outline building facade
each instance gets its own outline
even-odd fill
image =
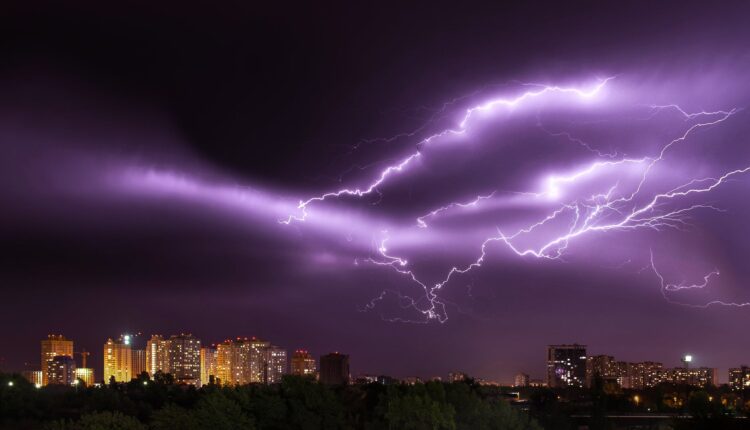
[[[208,347],[202,347],[200,351],[201,383],[203,385],[210,383],[213,377],[213,382],[217,384],[221,383],[216,379],[220,379],[218,375],[218,352],[216,348]]]
[[[132,349],[131,352],[132,357],[131,360],[131,374],[133,378],[136,378],[144,372],[147,372],[146,359],[146,351],[141,349]]]
[[[528,374],[522,373],[518,373],[514,378],[514,386],[517,387],[525,387],[529,386],[529,384],[530,378]]]
[[[287,373],[287,351],[280,347],[271,345],[265,348],[264,355],[265,362],[264,365],[265,371],[263,377],[263,382],[266,384],[274,384],[281,383],[283,375]]]
[[[177,383],[201,386],[201,377],[200,354],[201,344],[200,340],[189,334],[172,335],[168,342],[168,361],[169,373],[171,373]]]
[[[70,386],[75,384],[76,380],[75,371],[76,373],[76,365],[75,361],[72,357],[65,355],[52,357],[54,358],[47,363],[47,385],[59,385]]]
[[[75,368],[75,378],[82,380],[86,387],[90,387],[94,386],[95,382],[95,374],[93,368]]]
[[[736,390],[742,390],[750,387],[750,367],[746,366],[742,366],[738,368],[730,368],[728,372],[728,382],[731,389]]]
[[[570,345],[550,345],[547,349],[547,383],[550,388],[584,387],[586,380],[587,358],[585,345],[572,344]]]
[[[129,382],[132,378],[132,359],[130,342],[122,337],[116,340],[109,338],[104,345],[104,352],[103,377],[105,383],[109,383],[113,377],[115,382]]]
[[[718,385],[717,372],[715,368],[697,367],[698,368],[679,367],[667,369],[665,372],[662,381],[674,384],[684,384],[702,387],[708,385],[714,386]]]
[[[26,379],[31,383],[37,387],[41,387],[43,384],[43,375],[42,377],[43,372],[40,370],[26,370],[22,372],[22,376]]]
[[[152,335],[152,337],[147,341],[145,353],[145,362],[146,370],[152,378],[157,372],[169,373],[169,361],[167,356],[168,350],[168,340],[164,339],[162,335]]]
[[[73,341],[62,335],[48,335],[47,339],[41,341],[41,360],[40,369],[42,373],[42,385],[48,385],[48,373],[49,363],[57,356],[65,356],[73,358],[74,354],[74,348]]]
[[[299,376],[316,376],[317,371],[315,358],[306,350],[297,350],[292,354],[291,367],[291,374]]]
[[[349,355],[334,352],[320,357],[320,382],[324,384],[333,385],[343,385],[349,383]]]

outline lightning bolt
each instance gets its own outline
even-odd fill
[[[720,276],[718,270],[711,271],[703,277],[703,282],[699,284],[685,285],[684,283],[678,284],[670,284],[666,282],[663,276],[658,270],[655,264],[653,252],[650,250],[650,265],[652,270],[659,280],[661,293],[665,300],[670,303],[684,306],[705,309],[711,306],[717,305],[735,307],[743,307],[750,306],[750,302],[727,302],[719,300],[715,300],[702,304],[692,304],[675,301],[670,298],[667,293],[690,289],[702,289],[708,286],[711,278]]]
[[[601,80],[598,84],[587,90],[555,86],[545,86],[534,84],[527,84],[542,87],[534,91],[528,91],[514,98],[501,98],[492,100],[480,105],[467,109],[459,123],[457,128],[443,130],[424,139],[417,144],[418,148],[424,147],[437,139],[447,136],[465,134],[468,130],[469,123],[476,114],[491,111],[499,107],[515,108],[527,100],[540,97],[550,93],[572,94],[580,98],[587,99],[597,95],[614,76]],[[294,221],[304,221],[308,215],[307,209],[310,204],[344,196],[351,196],[362,197],[372,193],[390,177],[405,170],[411,164],[422,156],[422,150],[418,150],[403,158],[397,163],[387,167],[381,171],[377,178],[365,187],[345,188],[300,201],[298,205],[301,215],[290,215],[287,219],[278,221],[284,224],[289,224]]]
[[[651,117],[668,110],[678,113],[687,122],[694,122],[683,133],[660,147],[656,154],[639,158],[616,158],[618,153],[602,153],[567,132],[549,132],[538,123],[539,127],[552,136],[561,136],[581,145],[605,160],[597,160],[580,169],[564,175],[554,175],[547,178],[546,189],[539,192],[525,192],[519,193],[534,198],[544,197],[554,202],[565,199],[564,189],[591,177],[600,172],[621,166],[632,165],[642,170],[634,188],[626,189],[618,182],[609,185],[606,191],[558,203],[556,208],[542,218],[507,235],[497,227],[497,234],[481,241],[479,256],[466,266],[452,266],[438,283],[430,284],[421,280],[409,266],[408,260],[388,252],[389,231],[384,230],[377,248],[377,256],[364,259],[367,263],[387,267],[408,278],[425,292],[418,300],[396,292],[401,308],[412,308],[422,314],[425,320],[447,321],[446,302],[439,297],[439,291],[456,276],[464,274],[482,266],[486,260],[489,246],[495,243],[501,243],[518,256],[554,260],[561,259],[571,242],[585,236],[599,233],[645,229],[660,231],[664,229],[685,229],[690,225],[688,220],[691,213],[700,210],[722,210],[710,204],[680,204],[685,197],[709,193],[731,179],[750,171],[750,166],[728,171],[717,177],[695,178],[666,191],[651,193],[644,197],[646,185],[654,168],[674,149],[699,130],[722,124],[737,113],[738,109],[712,111],[688,112],[676,104],[648,106],[652,111]],[[422,149],[441,137],[465,134],[478,114],[491,112],[500,107],[513,109],[530,99],[553,93],[568,93],[580,98],[592,98],[613,78],[609,77],[587,90],[554,86],[542,86],[513,98],[500,98],[466,109],[456,127],[436,133],[418,142],[416,151],[382,170],[378,176],[365,187],[344,188],[299,201],[297,208],[300,213],[279,221],[284,224],[306,221],[308,207],[315,203],[344,196],[362,197],[373,193],[391,177],[405,170],[422,156]],[[495,192],[488,195],[480,195],[470,201],[449,203],[417,218],[416,224],[419,228],[428,229],[427,221],[453,209],[475,207],[494,197]],[[561,233],[533,246],[522,246],[519,240],[554,222],[563,222],[567,225]],[[718,270],[707,274],[702,284],[687,285],[666,283],[654,264],[652,255],[651,268],[660,280],[662,293],[669,302],[667,293],[706,287],[713,277],[719,276]],[[699,307],[718,305],[745,307],[750,303],[732,303],[713,301]],[[387,290],[364,307],[370,311],[386,296]],[[409,321],[397,317],[398,321]]]

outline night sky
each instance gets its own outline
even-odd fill
[[[2,293],[0,369],[22,370],[26,361],[39,366],[39,341],[49,333],[62,333],[87,350],[99,376],[103,341],[123,333],[192,333],[208,344],[237,336],[258,336],[291,350],[304,347],[317,356],[336,350],[351,354],[352,373],[431,376],[458,370],[487,379],[508,382],[520,371],[542,378],[547,343],[586,343],[590,354],[609,354],[626,361],[657,361],[676,367],[682,354],[691,353],[697,366],[717,367],[724,382],[727,368],[750,363],[747,330],[750,313],[749,265],[750,173],[750,3],[667,2],[478,4],[411,2],[368,8],[357,2],[303,4],[229,1],[197,3],[142,2],[119,7],[98,2],[9,2],[0,13],[0,284]]]

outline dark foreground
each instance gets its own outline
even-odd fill
[[[310,379],[288,376],[281,384],[222,387],[210,384],[200,388],[174,384],[166,374],[152,380],[144,375],[128,383],[110,384],[100,387],[35,387],[18,375],[0,375],[0,427],[7,429],[101,430],[112,429],[126,430],[269,429],[409,429],[464,430],[608,429],[750,429],[750,420],[746,419],[744,394],[718,389],[662,386],[642,392],[608,391],[601,388],[573,391],[555,391],[547,389],[526,389],[518,393],[507,387],[483,386],[470,380],[452,383],[430,382],[423,384],[363,384],[343,386],[324,386]]]

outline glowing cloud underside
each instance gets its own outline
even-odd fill
[[[405,276],[424,291],[424,296],[415,299],[396,292],[399,303],[422,314],[425,320],[447,321],[446,304],[438,294],[453,278],[482,266],[486,262],[488,247],[492,244],[502,245],[519,257],[553,260],[561,259],[571,243],[583,237],[608,232],[624,232],[641,229],[662,230],[687,228],[689,215],[696,211],[721,209],[709,203],[695,203],[691,199],[710,193],[729,181],[750,172],[750,166],[725,171],[714,177],[696,177],[666,189],[651,183],[655,170],[670,153],[677,151],[695,134],[702,130],[720,126],[734,117],[738,109],[691,113],[674,104],[649,107],[653,116],[665,111],[675,112],[684,118],[685,129],[664,143],[653,153],[632,157],[622,157],[592,149],[584,142],[565,132],[547,134],[566,137],[586,147],[598,159],[568,173],[557,173],[548,177],[542,190],[518,190],[519,194],[530,200],[543,200],[553,208],[545,215],[513,231],[498,231],[479,243],[479,252],[475,260],[464,266],[452,266],[438,283],[428,283],[420,279],[405,258],[389,253],[388,242],[393,238],[388,230],[381,231],[376,256],[365,259],[371,264],[388,267]],[[310,215],[307,210],[314,204],[344,196],[362,197],[371,194],[398,174],[407,171],[430,145],[439,144],[444,137],[467,134],[477,121],[491,121],[492,114],[502,109],[509,110],[515,109],[534,99],[542,101],[554,94],[560,95],[565,104],[575,105],[598,96],[613,78],[606,78],[587,88],[538,86],[515,97],[494,99],[465,110],[456,128],[442,130],[416,143],[419,149],[385,168],[369,183],[360,187],[343,188],[299,201],[298,212],[278,222],[285,224],[306,221]],[[478,208],[495,198],[495,193],[467,197],[464,201],[449,202],[415,219],[415,226],[429,230],[431,221],[449,212]],[[668,298],[667,294],[706,287],[712,278],[720,276],[717,270],[706,274],[702,283],[687,285],[668,284],[657,269],[651,254],[651,268],[660,282],[663,296],[672,303],[680,303]],[[605,172],[611,174],[611,182],[599,184],[598,191],[583,195],[567,191]],[[636,181],[620,181],[617,173],[626,168],[639,172]],[[750,305],[716,300],[696,307],[716,305],[742,307]],[[365,309],[371,309],[385,297],[386,291],[367,305]],[[537,178],[528,178],[532,184]]]

